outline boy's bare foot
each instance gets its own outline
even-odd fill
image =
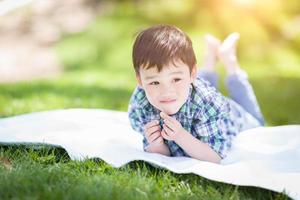
[[[239,33],[234,32],[236,33],[231,33],[224,41],[221,45],[219,49],[218,55],[221,61],[223,62],[228,73],[229,74],[235,73],[238,71],[240,71],[240,67],[237,60],[236,51],[236,45],[237,41],[239,38]]]
[[[208,33],[205,37],[205,41],[207,50],[204,57],[203,68],[205,70],[210,71],[214,71],[215,69],[215,65],[217,60],[217,56],[218,50],[220,46],[221,43],[220,40],[213,36],[209,34]]]

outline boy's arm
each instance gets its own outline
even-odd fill
[[[200,160],[212,162],[216,163],[220,163],[221,159],[221,157],[207,144],[201,141],[196,138],[191,134],[185,130],[183,128],[183,132],[180,134],[179,135],[175,141],[186,153],[192,157]]]
[[[196,159],[217,163],[219,163],[222,159],[219,154],[208,145],[208,144],[201,141],[183,128],[179,122],[171,117],[163,113],[161,113],[161,117],[164,119],[164,123],[162,132],[162,136],[166,139],[169,140],[173,140],[190,156]]]

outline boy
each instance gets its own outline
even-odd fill
[[[166,25],[157,25],[149,28],[139,33],[133,47],[133,62],[137,80],[139,85],[135,90],[131,98],[128,112],[130,122],[133,128],[144,136],[143,143],[145,151],[170,156],[186,156],[205,161],[219,163],[225,156],[231,145],[231,141],[236,134],[243,130],[263,125],[264,122],[253,91],[245,72],[241,70],[236,59],[235,44],[238,38],[238,34],[232,34],[221,44],[219,40],[211,36],[206,36],[207,52],[204,61],[203,69],[197,73],[196,59],[190,38],[177,27]],[[228,72],[227,84],[232,100],[223,96],[216,90],[217,76],[214,71],[214,67],[217,57],[223,62]]]

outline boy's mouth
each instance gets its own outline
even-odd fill
[[[177,100],[175,99],[168,99],[166,100],[161,100],[160,103],[166,104],[175,102]]]

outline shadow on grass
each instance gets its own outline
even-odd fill
[[[300,78],[295,78],[273,77],[264,77],[266,78],[252,79],[250,80],[252,84],[263,113],[267,122],[267,125],[279,125],[296,124],[300,124]]]
[[[0,111],[2,117],[35,111],[64,108],[72,108],[76,107],[80,108],[100,108],[118,110],[127,110],[128,104],[132,91],[119,87],[109,88],[96,85],[89,86],[91,85],[68,84],[34,83],[27,84],[16,84],[8,86],[4,85],[0,85],[1,94],[0,95],[0,103],[2,103],[2,109],[9,107],[13,107],[13,102],[17,101],[22,105],[21,109],[16,110],[11,113],[7,113]]]
[[[146,169],[145,175],[149,177],[155,177],[158,179],[160,179],[167,174],[173,178],[175,178],[177,183],[181,183],[183,182],[188,185],[201,186],[205,190],[209,190],[209,188],[213,188],[224,195],[228,195],[227,193],[231,194],[237,191],[238,196],[237,199],[258,199],[256,200],[274,199],[289,200],[290,198],[286,195],[284,193],[280,193],[265,189],[256,187],[248,186],[240,186],[219,182],[210,180],[195,174],[190,173],[188,174],[178,174],[163,168],[158,168],[147,162],[141,160],[139,161],[133,161],[122,167],[125,170],[140,170],[145,171]]]
[[[141,160],[137,161],[133,161],[117,169],[111,166],[100,158],[93,158],[80,162],[76,162],[80,169],[86,171],[91,175],[96,173],[95,169],[97,166],[101,167],[101,173],[113,176],[117,175],[128,174],[132,177],[141,176],[147,179],[153,180],[154,178],[157,182],[157,184],[163,184],[163,187],[169,188],[172,187],[180,187],[167,184],[180,183],[188,185],[195,194],[199,194],[199,190],[203,190],[209,193],[212,191],[217,191],[226,199],[233,199],[228,197],[229,195],[238,199],[256,199],[260,200],[267,199],[291,199],[284,194],[275,192],[261,188],[245,186],[238,186],[210,180],[194,174],[178,174],[163,168],[158,168],[147,162]],[[58,163],[66,163],[71,161],[65,150],[62,148],[51,145],[27,143],[28,144],[6,144],[2,143],[0,146],[0,152],[8,151],[10,156],[14,159],[18,157],[23,157],[32,160],[31,162],[35,162],[46,165]],[[166,183],[158,183],[162,181]]]
[[[70,158],[66,150],[60,146],[41,143],[28,143],[30,142],[24,143],[6,143],[0,142],[0,152],[9,152],[14,157],[18,157],[22,154],[28,154],[32,153],[36,155],[39,160],[46,164],[57,163],[64,163],[70,161]]]
[[[285,77],[271,76],[273,77],[253,78],[250,77],[250,82],[252,85],[263,114],[266,120],[267,126],[273,126],[293,124],[300,124],[300,78],[292,77]],[[220,81],[220,86],[222,93],[228,96],[228,92],[225,87]]]
[[[2,117],[40,110],[44,110],[60,108],[72,108],[76,107],[91,108],[100,108],[126,111],[132,91],[125,88],[119,87],[110,88],[97,85],[84,85],[68,83],[35,82],[26,84],[0,85],[0,101],[2,109],[13,108],[12,101],[18,101],[21,103],[26,104],[19,109],[15,108],[16,110],[11,113],[0,111]],[[264,78],[258,78],[250,80],[252,84],[263,113],[267,122],[267,125],[276,126],[274,125],[300,124],[300,114],[299,110],[300,106],[300,78],[266,77]],[[41,104],[43,105],[37,108],[37,104]]]

